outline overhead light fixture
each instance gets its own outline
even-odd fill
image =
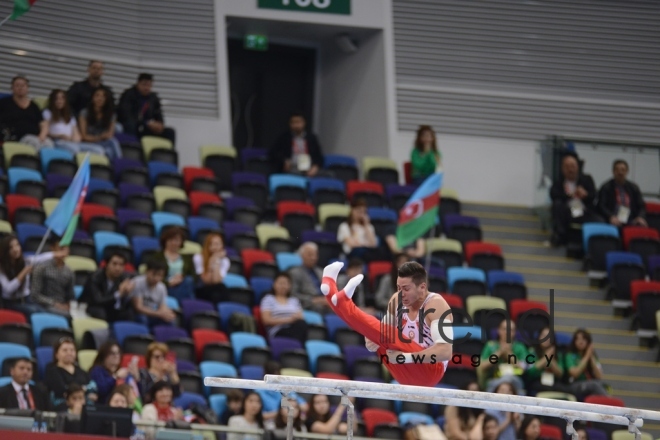
[[[27,51],[21,50],[16,50],[12,51],[13,54],[19,56],[25,56],[29,53]]]

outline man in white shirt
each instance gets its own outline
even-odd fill
[[[0,388],[0,408],[9,409],[35,410],[46,411],[50,409],[49,399],[46,393],[29,383],[32,378],[33,372],[33,368],[31,360],[27,358],[18,358],[14,362],[10,370],[12,380],[10,384]]]

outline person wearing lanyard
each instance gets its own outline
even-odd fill
[[[298,174],[310,177],[315,176],[323,165],[323,156],[321,147],[316,136],[312,133],[306,132],[306,121],[304,116],[299,112],[293,112],[289,119],[289,131],[281,135],[276,141],[270,149],[268,155],[270,161],[273,165],[274,172],[279,173],[287,173]]]
[[[12,379],[10,383],[0,389],[0,408],[47,411],[50,409],[50,403],[47,394],[38,388],[30,385],[33,373],[33,369],[31,360],[27,358],[17,358],[14,362],[10,370],[10,374]]]
[[[626,225],[632,225],[647,226],[645,205],[642,194],[638,186],[627,179],[629,168],[626,161],[620,159],[613,162],[613,178],[602,185],[599,191],[598,198],[598,207],[602,215],[609,223],[618,227]]]

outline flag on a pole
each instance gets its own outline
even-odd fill
[[[29,11],[31,7],[38,0],[14,0],[14,4],[13,11],[10,17],[10,20],[14,21]]]
[[[89,154],[87,154],[83,162],[79,168],[70,186],[61,199],[51,214],[46,220],[45,225],[57,235],[62,237],[60,245],[65,246],[69,245],[75,232],[83,203],[86,195],[90,177],[90,171]]]
[[[440,198],[440,189],[442,185],[443,173],[439,172],[428,177],[422,184],[412,195],[408,201],[400,211],[398,225],[396,233],[398,247],[402,248],[409,245],[429,231],[436,223]]]

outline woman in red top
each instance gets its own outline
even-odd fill
[[[142,412],[142,420],[149,421],[160,421],[167,422],[173,420],[183,420],[183,412],[178,408],[174,407],[172,403],[173,399],[173,389],[171,384],[164,381],[160,381],[153,385],[151,392],[152,403],[145,405]]]

